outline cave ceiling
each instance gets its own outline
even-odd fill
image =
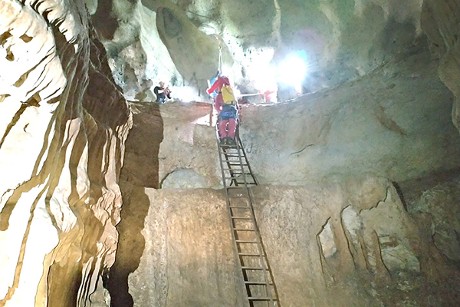
[[[209,78],[219,69],[229,76],[242,95],[275,89],[280,103],[267,105],[247,104],[242,112],[246,118],[241,134],[255,172],[262,183],[258,199],[268,196],[264,191],[272,183],[273,193],[258,210],[262,216],[274,216],[278,225],[262,225],[268,234],[270,228],[292,234],[292,243],[304,237],[304,225],[313,225],[302,243],[314,242],[328,223],[340,228],[344,206],[357,206],[344,213],[366,219],[367,209],[393,207],[397,217],[407,215],[394,183],[445,170],[458,172],[460,162],[458,130],[460,123],[460,46],[459,42],[460,6],[458,0],[290,0],[194,0],[159,1],[137,0],[51,0],[33,1],[0,0],[0,128],[3,133],[0,143],[0,306],[87,306],[114,263],[120,239],[128,241],[128,262],[120,274],[136,269],[130,237],[118,231],[123,207],[137,222],[123,225],[140,237],[151,200],[152,214],[166,220],[170,210],[195,209],[186,199],[195,192],[204,212],[208,212],[210,199],[216,200],[219,213],[225,204],[219,190],[209,189],[207,193],[174,190],[197,178],[193,188],[221,188],[215,149],[215,132],[211,125],[197,125],[207,114],[210,100],[204,93]],[[447,277],[452,264],[431,245],[435,238],[451,261],[458,261],[457,183],[425,195],[421,206],[439,208],[429,202],[433,198],[447,209],[434,217],[441,223],[451,217],[456,228],[446,236],[426,222],[424,232],[416,228],[417,221],[427,221],[429,213],[408,224],[407,236],[422,236],[409,246],[414,271]],[[161,79],[171,85],[177,102],[160,106],[136,99]],[[284,82],[284,73],[291,76],[299,67],[277,70],[291,54],[301,55],[308,72],[298,88]],[[336,269],[346,281],[350,269],[369,269],[363,259],[354,267],[351,255],[341,252],[349,260],[332,256],[331,282]],[[380,223],[381,212],[374,211],[367,234],[386,238],[389,232]],[[133,201],[133,210],[129,212],[130,189],[122,191],[120,182],[139,186],[142,202]],[[325,189],[301,186],[323,176],[334,182]],[[319,277],[323,272],[316,243],[308,245]],[[386,179],[354,179],[369,170]],[[380,243],[371,237],[372,255],[381,255]],[[182,246],[193,248],[192,240],[168,248],[164,239],[164,252]],[[301,187],[277,193],[281,182]],[[178,213],[179,221],[203,221]],[[418,265],[418,258],[425,252],[431,260]],[[291,280],[287,275],[284,296],[291,291]],[[166,188],[145,192],[145,187],[159,187],[160,181]],[[289,228],[291,217],[298,217],[298,226]],[[144,240],[135,254],[140,262]],[[320,217],[313,224],[312,207]],[[322,276],[313,285],[326,285]],[[372,189],[383,192],[370,199]],[[338,242],[346,246],[345,231]],[[389,239],[389,248],[401,244]],[[300,262],[287,261],[295,269]],[[271,255],[284,256],[274,248]],[[147,164],[144,156],[156,162]],[[205,222],[217,220],[211,215]]]
[[[280,63],[288,56],[294,53],[300,55],[306,62],[308,73],[302,85],[304,92],[314,92],[324,88],[334,87],[343,82],[359,78],[381,65],[397,54],[417,45],[418,40],[423,40],[420,19],[423,0],[404,1],[300,1],[272,0],[249,1],[243,0],[223,1],[148,1],[106,0],[102,1],[88,1],[94,25],[107,49],[115,76],[119,76],[118,83],[125,89],[125,93],[132,96],[142,89],[142,81],[150,79],[156,82],[161,78],[175,85],[192,87],[198,96],[202,95],[208,80],[219,67],[219,50],[223,50],[221,71],[231,77],[242,93],[251,93],[284,86],[278,68]],[[273,74],[270,81],[267,74]]]

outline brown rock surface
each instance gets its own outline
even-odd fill
[[[396,190],[388,180],[368,177],[360,179],[350,179],[345,182],[293,187],[283,186],[260,186],[253,189],[257,218],[282,305],[291,306],[397,305],[402,304],[422,305],[428,300],[434,304],[447,304],[455,299],[456,288],[447,286],[448,280],[459,280],[458,272],[443,261],[436,249],[432,249],[432,242],[421,238],[416,222],[405,210]],[[130,245],[131,253],[142,250],[139,265],[128,278],[130,293],[134,299],[134,306],[150,305],[155,306],[181,305],[198,306],[242,306],[241,291],[233,257],[224,196],[220,191],[196,189],[192,190],[166,189],[159,190],[136,188],[129,193],[130,203],[150,201],[150,207],[143,224],[142,235],[145,239],[144,246]],[[334,252],[327,253],[327,246],[333,247]],[[326,230],[332,231],[328,236],[323,235]],[[366,195],[364,199],[355,195]]]
[[[262,184],[252,189],[256,213],[282,306],[342,306],[377,305],[391,306],[450,305],[458,303],[459,259],[458,173],[460,164],[459,113],[459,64],[458,23],[460,5],[457,0],[301,1],[209,1],[205,0],[21,1],[0,0],[0,180],[0,306],[239,306],[246,303],[232,251],[219,168],[212,113],[205,94],[206,81],[218,67],[218,46],[222,46],[223,68],[242,93],[259,92],[258,82],[269,73],[256,64],[276,66],[292,51],[307,55],[309,74],[302,84],[303,95],[293,95],[290,87],[277,80],[279,104],[242,105],[241,136],[255,174]],[[172,85],[174,100],[163,105],[124,101],[138,97],[152,100],[151,87],[161,79]]]
[[[85,305],[96,287],[100,274],[114,263],[118,234],[115,228],[121,207],[121,193],[117,182],[122,162],[124,144],[131,122],[128,106],[117,87],[110,78],[110,70],[105,59],[105,51],[88,26],[85,9],[81,2],[76,2],[71,6],[63,7],[47,1],[39,3],[0,1],[0,27],[2,51],[7,51],[0,57],[1,77],[1,124],[3,132],[0,147],[1,162],[0,205],[0,306],[66,306]]]

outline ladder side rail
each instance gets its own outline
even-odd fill
[[[248,291],[244,282],[246,278],[246,272],[243,270],[239,255],[238,254],[238,245],[235,232],[232,230],[234,229],[232,215],[231,206],[228,188],[225,177],[224,164],[222,160],[222,154],[225,158],[225,151],[221,146],[218,132],[216,124],[216,137],[219,154],[219,159],[221,170],[223,184],[225,192],[229,224],[231,230],[232,242],[234,253],[234,257],[236,262],[239,267],[240,275],[241,280],[243,281],[242,285],[242,289],[246,297],[247,307],[253,307],[249,299]]]
[[[253,173],[252,169],[248,160],[247,157],[245,150],[239,135],[239,129],[237,135],[236,133],[237,144],[241,149],[242,150],[246,165],[247,165],[249,173],[251,174],[251,178],[252,177],[255,184],[256,185],[258,185],[258,182]]]
[[[216,131],[215,129],[216,134],[216,138],[219,155],[219,162],[221,170],[222,179],[224,188],[226,187],[225,176],[225,175],[222,158],[222,152],[221,154],[222,149],[220,145],[219,138],[218,126],[216,123]]]
[[[263,279],[265,296],[266,296],[269,302],[272,302],[272,306],[274,306],[277,296],[274,300],[270,287],[274,287],[274,283],[274,279],[268,277],[273,275],[269,272],[268,260],[262,244],[261,238],[255,217],[251,197],[250,190],[247,186],[239,188],[246,191],[241,193],[241,195],[247,195],[246,198],[249,204],[245,208],[249,214],[249,218],[255,236],[254,240],[255,240],[256,251],[259,265],[263,272]],[[248,300],[251,301],[254,299],[248,287],[244,281],[248,279],[246,272],[243,268],[242,260],[239,256],[239,245],[240,243],[237,238],[238,231],[233,225],[233,221],[234,217],[230,206],[232,205],[230,201],[231,198],[228,194],[228,188],[226,188],[227,194],[227,204],[232,230],[232,238],[234,241],[235,252],[238,257],[238,260],[243,276],[242,276]],[[275,287],[274,289],[275,295],[276,295]],[[251,303],[250,306],[254,306]]]
[[[228,170],[230,174],[230,178],[232,178],[229,185],[231,187],[232,183],[236,182],[234,178],[234,174],[233,172],[231,163],[229,161],[229,157],[227,153],[225,148],[222,147],[219,141],[220,140],[219,135],[218,126],[216,123],[216,137],[219,154],[219,158],[220,162],[222,177],[224,187],[225,189],[227,185],[225,175],[225,171],[223,165],[223,163],[222,154],[225,158],[225,160],[228,167]]]
[[[254,220],[255,233],[258,238],[258,243],[259,253],[264,270],[264,274],[269,274],[264,276],[267,284],[271,281],[274,292],[275,298],[274,300],[271,299],[270,301],[276,301],[278,302],[277,306],[279,307],[279,297],[273,274],[266,251],[262,238],[259,227],[255,218],[255,215],[253,207],[253,193],[250,188],[248,192],[250,204],[250,208],[252,212],[252,216]],[[272,294],[270,293],[269,297],[272,298]],[[265,257],[265,261],[264,261],[263,257]]]
[[[227,193],[227,188],[226,190],[227,185],[225,177],[225,173],[223,165],[222,157],[221,152],[220,154],[221,149],[218,143],[219,156],[219,160],[221,171],[222,181],[224,188],[226,191]]]
[[[270,268],[262,239],[258,225],[255,215],[253,207],[253,202],[251,194],[251,190],[246,186],[249,204],[249,211],[253,226],[255,230],[255,234],[256,238],[255,239],[257,243],[256,245],[257,247],[258,259],[260,266],[263,270],[264,274],[264,280],[266,285],[270,285],[270,279],[274,287],[274,280]],[[265,287],[266,296],[270,298],[270,302],[273,302],[272,293],[269,293],[268,287]]]
[[[236,142],[236,148],[237,146],[239,164],[240,170],[243,175],[244,185],[245,188],[248,189],[248,185],[245,174],[243,165],[242,156],[246,159],[243,147],[239,138],[239,136],[237,136],[238,142]],[[248,162],[247,165],[249,165]],[[249,193],[248,194],[249,196]],[[252,205],[252,202],[251,203]]]
[[[230,226],[233,246],[234,252],[234,258],[236,261],[240,271],[240,277],[243,282],[242,284],[243,290],[245,294],[247,302],[247,306],[252,307],[250,303],[249,296],[246,286],[244,282],[247,278],[246,273],[243,269],[240,259],[238,249],[239,251],[239,246],[237,242],[236,234],[234,230],[234,222],[232,216],[230,197],[229,197],[227,188],[225,188],[226,194],[226,202],[228,214],[228,218]]]
[[[226,195],[227,210],[229,215],[229,221],[231,229],[234,252],[237,261],[240,268],[241,276],[243,283],[243,288],[248,302],[248,306],[253,307],[255,302],[262,298],[257,297],[253,297],[250,289],[246,284],[245,280],[249,280],[246,270],[243,267],[243,261],[239,254],[240,243],[238,243],[236,226],[234,226],[234,220],[232,210],[232,204],[230,200],[229,190],[234,183],[238,186],[233,188],[244,190],[246,193],[242,192],[241,195],[245,194],[247,195],[249,215],[255,235],[255,244],[257,247],[257,257],[259,260],[260,267],[263,271],[264,287],[265,293],[267,297],[262,299],[269,301],[271,306],[279,306],[278,292],[277,291],[260,232],[255,216],[253,205],[253,196],[248,184],[244,170],[243,156],[250,174],[254,182],[257,186],[257,181],[253,175],[237,129],[235,146],[238,154],[238,166],[230,163],[227,150],[231,150],[230,147],[224,147],[220,145],[218,131],[216,126],[216,136],[219,152],[219,159],[224,187]],[[235,169],[231,166],[239,167],[243,176],[243,182],[244,186],[239,186],[234,176]],[[228,186],[227,185],[225,177],[224,162],[222,157],[224,157],[232,180]]]
[[[231,164],[229,155],[226,150],[230,148],[223,148],[219,143],[219,145],[222,149],[228,169],[231,178],[230,187],[233,183],[234,186],[238,186],[238,182],[236,181],[235,176],[234,170],[232,167],[233,165]]]
[[[253,199],[252,194],[248,186],[247,180],[245,175],[243,175],[244,183],[244,188],[247,190],[249,211],[253,226],[255,230],[257,245],[256,243],[257,249],[259,262],[260,266],[263,270],[264,281],[267,286],[264,287],[266,296],[270,299],[270,302],[274,302],[272,298],[272,294],[268,286],[271,281],[274,286],[274,281],[268,263],[268,258],[266,254],[259,228],[256,220],[254,211],[253,206]],[[244,174],[242,155],[246,158],[244,150],[240,139],[238,134],[238,141],[236,144],[238,151],[238,160],[239,158],[241,172]],[[269,274],[271,276],[266,276]]]

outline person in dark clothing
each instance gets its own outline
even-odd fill
[[[156,101],[159,103],[164,103],[166,99],[171,99],[171,95],[170,97],[171,92],[168,87],[165,87],[165,85],[163,81],[160,81],[158,86],[155,86],[154,91],[154,92],[156,96]]]

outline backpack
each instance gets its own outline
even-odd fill
[[[234,104],[236,100],[235,99],[233,92],[233,90],[230,85],[227,85],[225,83],[221,89],[222,97],[225,104]]]

